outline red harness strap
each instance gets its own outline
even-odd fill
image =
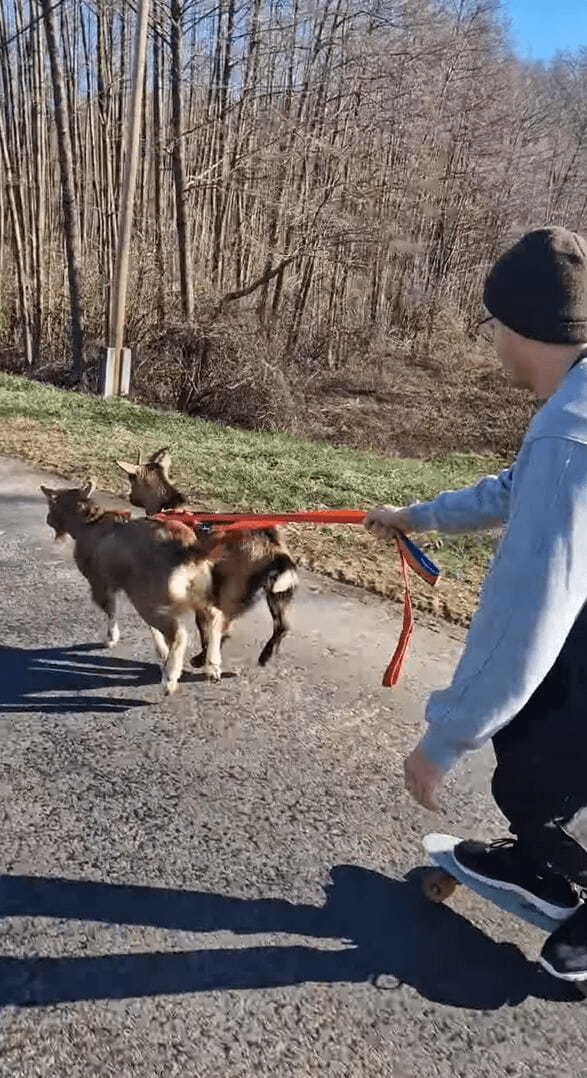
[[[282,524],[298,523],[329,524],[361,524],[367,514],[361,510],[316,510],[281,513],[246,514],[242,513],[212,514],[178,510],[170,510],[156,514],[153,518],[165,523],[179,522],[196,530],[202,525],[207,526],[212,532],[228,538],[231,534],[235,537],[244,531],[261,530]],[[400,558],[404,587],[404,603],[402,628],[398,644],[384,674],[382,684],[388,688],[397,684],[413,628],[413,613],[408,571],[408,565],[423,579],[433,586],[438,579],[439,569],[417,546],[402,533],[398,533],[395,539]]]

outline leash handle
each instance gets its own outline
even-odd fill
[[[414,627],[412,599],[408,573],[408,565],[423,579],[433,587],[436,583],[440,574],[439,567],[414,543],[403,532],[398,532],[395,538],[397,549],[399,554],[404,585],[404,603],[402,628],[396,649],[383,675],[382,683],[384,687],[393,687],[398,683],[403,663]]]
[[[398,683],[403,663],[414,627],[412,599],[407,568],[408,560],[400,537],[397,537],[396,543],[399,554],[404,584],[404,601],[402,629],[396,649],[383,675],[382,683],[383,687],[393,687]]]
[[[408,564],[412,569],[432,586],[436,584],[440,574],[440,569],[425,553],[402,532],[398,532],[396,538],[397,545],[400,555]]]

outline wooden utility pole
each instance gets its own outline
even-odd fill
[[[140,0],[137,16],[132,77],[131,95],[125,127],[124,141],[125,161],[119,219],[116,257],[112,287],[109,326],[109,346],[106,363],[106,368],[111,364],[110,378],[105,379],[112,395],[118,395],[128,387],[128,376],[123,379],[123,347],[129,263],[129,254],[133,215],[141,125],[141,116],[150,0]]]

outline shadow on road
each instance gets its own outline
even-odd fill
[[[342,946],[335,950],[303,945],[266,945],[250,947],[54,958],[0,958],[0,1005],[38,1005],[231,989],[262,989],[310,983],[380,983],[384,974],[394,979],[394,990],[406,983],[430,1001],[477,1010],[492,1010],[505,1005],[515,1006],[530,996],[558,1002],[576,1000],[575,990],[549,977],[512,945],[496,943],[449,907],[435,907],[423,900],[413,880],[393,880],[357,866],[333,867],[324,906],[296,905],[277,899],[243,899],[211,893],[116,885],[54,878],[6,876],[0,878],[0,915],[5,916],[37,916],[145,926],[204,933],[228,930],[240,935],[286,933],[322,940],[340,939]]]
[[[115,695],[95,695],[99,689],[136,688],[160,682],[160,671],[157,665],[118,657],[107,651],[100,651],[98,644],[82,644],[69,647],[30,649],[0,646],[0,713],[23,712],[29,711],[45,713],[94,712],[123,712],[130,708],[145,705],[147,700]]]

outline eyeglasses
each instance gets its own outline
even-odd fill
[[[493,329],[494,317],[490,315],[477,324],[475,336],[481,338],[485,343],[492,344],[494,343],[494,336]]]

